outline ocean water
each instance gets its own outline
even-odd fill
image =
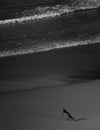
[[[100,6],[100,0],[32,0],[1,0],[0,3],[0,130],[34,130],[56,130],[54,129],[61,130],[84,130],[84,128],[87,130],[91,129],[96,130],[100,128],[100,82]],[[67,121],[66,118],[62,116],[62,112],[63,108],[69,111],[73,115],[75,119],[85,118],[87,119],[79,122],[71,121]]]
[[[99,0],[81,0],[73,1],[75,0],[67,1],[45,1],[41,0],[34,1],[13,1],[7,0],[9,1],[2,1],[0,5],[0,66],[0,85],[1,83],[0,92],[9,91],[31,89],[39,87],[60,86],[67,85],[71,83],[81,82],[98,79],[100,78],[100,60],[99,62],[100,54],[100,11],[99,7],[100,3]]]
[[[100,13],[99,8],[99,1],[86,1],[84,0],[83,2],[78,0],[79,1],[74,1],[63,3],[59,2],[52,5],[52,4],[49,5],[44,2],[40,1],[41,2],[36,2],[37,4],[34,3],[32,9],[29,5],[29,9],[26,8],[20,11],[16,11],[16,9],[12,7],[13,8],[9,7],[6,11],[8,12],[3,14],[7,14],[7,17],[3,19],[1,15],[0,22],[0,57],[2,57],[14,55],[18,55],[32,53],[43,51],[46,51],[58,48],[63,48],[67,47],[83,45],[92,44],[96,43],[100,41],[99,26]],[[17,9],[17,1],[16,4],[7,4],[10,5],[15,5]],[[5,7],[1,6],[3,11],[5,11]],[[10,8],[11,9],[13,9],[12,13],[9,13]],[[38,5],[40,3],[45,3],[45,5]],[[11,18],[10,16],[13,12],[13,16]]]
[[[79,46],[71,48],[67,48],[54,50],[43,52],[25,55],[7,57],[3,58],[0,59],[0,92],[2,93],[7,92],[7,93],[11,91],[11,92],[18,91],[34,90],[38,88],[42,88],[55,87],[66,87],[70,84],[78,83],[83,82],[87,82],[87,81],[100,79],[100,51],[100,47],[99,43],[95,45]]]

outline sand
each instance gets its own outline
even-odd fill
[[[80,83],[72,85],[67,86],[55,87],[41,88],[33,89],[32,91],[20,92],[13,93],[7,94],[1,94],[0,97],[0,129],[3,130],[99,130],[100,128],[100,80],[95,80],[97,81],[93,81],[85,83]],[[62,115],[62,110],[63,108],[67,109],[76,119],[81,118],[86,118],[88,119],[77,122],[71,121],[67,121]]]

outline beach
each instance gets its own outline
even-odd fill
[[[100,67],[100,62],[99,58],[100,54],[99,48],[100,48],[99,42],[98,44],[89,45],[85,46],[80,46],[53,50],[44,52],[37,53],[26,55],[22,55],[9,57],[5,57],[0,59],[0,85],[0,93],[5,92],[20,90],[25,90],[40,87],[38,88],[56,86],[67,85],[78,82],[84,82],[90,80],[96,80],[100,78],[100,70],[99,65]]]
[[[32,1],[22,0],[18,1],[7,0],[0,2],[0,130],[100,130],[100,8],[100,4],[99,0],[67,0],[62,2],[61,0],[40,0]]]
[[[80,83],[73,85],[68,86],[52,87],[41,89],[37,88],[36,90],[25,92],[20,92],[9,94],[0,95],[0,101],[1,105],[0,110],[0,122],[2,122],[0,125],[0,129],[5,130],[5,129],[12,130],[20,130],[18,129],[25,130],[34,130],[32,129],[39,130],[43,129],[46,130],[56,130],[54,129],[61,130],[67,130],[65,129],[74,130],[91,130],[98,130],[100,127],[100,122],[99,124],[100,118],[100,93],[99,95],[100,89],[100,82],[98,79],[97,81],[93,81],[85,83]],[[76,119],[81,118],[85,118],[87,119],[78,122],[72,121],[67,121],[65,117],[62,116],[62,110],[63,108],[67,109]]]
[[[100,105],[100,97],[99,90],[100,92],[99,70],[100,72],[99,65],[99,44],[94,45],[82,46],[55,50],[27,55],[1,58],[0,63],[1,64],[0,71],[0,80],[1,78],[0,85],[1,83],[0,90],[0,101],[1,105],[0,110],[0,129],[4,130],[8,129],[9,130],[34,130],[32,129],[39,130],[39,129],[48,130],[54,129],[61,130],[67,130],[65,129],[74,130],[78,130],[83,129],[87,130],[94,129],[98,130],[100,126],[99,124],[100,116],[100,111],[99,113]],[[65,109],[71,113],[75,119],[87,118],[84,120],[78,121],[67,121],[67,116],[62,116],[63,109]]]

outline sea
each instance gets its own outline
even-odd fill
[[[100,0],[56,0],[19,0],[15,1],[11,0],[2,0],[0,3],[0,93],[7,93],[21,91],[26,91],[35,89],[40,88],[68,86],[70,84],[82,82],[87,82],[91,80],[96,80],[100,79],[100,7],[99,9],[100,4]]]

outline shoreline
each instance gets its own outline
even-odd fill
[[[100,50],[99,52],[100,44],[96,45],[81,46],[61,49],[48,51],[49,52],[37,53],[28,55],[16,56],[10,57],[0,58],[0,62],[1,66],[0,71],[0,82],[1,88],[0,86],[0,91],[15,91],[16,88],[18,92],[19,91],[21,91],[17,89],[31,89],[36,86],[37,87],[64,85],[76,82],[77,81],[93,80],[98,79],[100,78],[99,58]]]
[[[47,89],[52,88],[57,88],[62,87],[62,88],[66,87],[70,87],[70,86],[79,84],[90,83],[92,82],[99,81],[99,79],[97,80],[96,79],[92,80],[93,79],[89,80],[74,80],[74,78],[71,82],[70,80],[69,83],[65,85],[61,86],[62,85],[50,86],[46,86],[42,87],[44,86],[40,87],[42,86],[38,87],[40,86],[36,87],[38,86],[31,88],[27,89],[29,88],[24,89],[26,88],[22,89],[9,90],[1,91],[0,92],[0,96],[4,95],[15,94],[27,92],[35,91]]]

